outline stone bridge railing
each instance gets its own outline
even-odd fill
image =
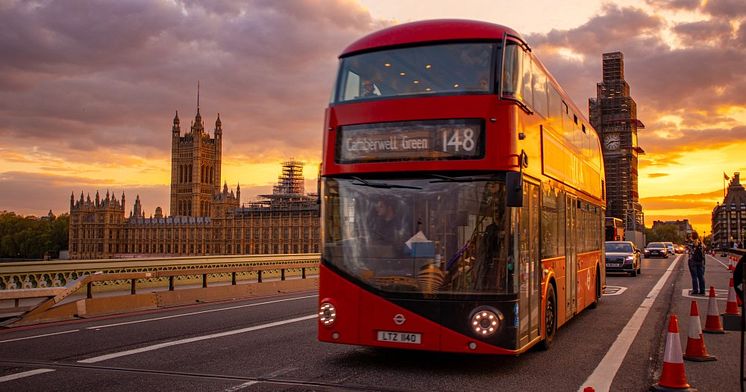
[[[217,270],[240,267],[277,266],[314,262],[319,263],[320,254],[286,254],[280,255],[203,256],[189,257],[115,259],[63,261],[15,262],[0,263],[0,290],[29,289],[63,287],[83,276],[98,273],[112,274],[117,273],[172,271],[180,271],[213,269]],[[124,281],[100,282],[99,292],[127,288],[129,283]],[[209,276],[210,282],[224,282],[236,278],[229,273],[216,273]],[[177,280],[185,284],[201,282],[202,277],[196,274],[179,276]],[[140,283],[143,287],[163,285],[165,278],[156,276]],[[257,271],[240,272],[237,279],[242,280],[257,279]],[[272,278],[272,275],[265,275],[264,278]]]

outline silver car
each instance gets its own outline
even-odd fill
[[[668,252],[668,255],[673,255],[675,254],[675,250],[674,245],[672,242],[664,242],[665,245]]]
[[[625,272],[634,277],[641,273],[641,263],[640,252],[631,241],[605,241],[606,257],[605,261],[607,272]]]

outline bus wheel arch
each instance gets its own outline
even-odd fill
[[[551,279],[546,291],[543,314],[544,325],[543,326],[545,334],[544,339],[539,343],[539,347],[544,350],[548,350],[550,347],[556,334],[557,328],[557,315],[556,284],[553,278]]]
[[[595,290],[594,292],[595,296],[594,300],[589,306],[589,308],[593,309],[597,308],[602,296],[601,277],[601,271],[598,265],[596,268],[596,277]]]

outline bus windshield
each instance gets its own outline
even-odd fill
[[[328,178],[324,180],[323,239],[322,258],[367,286],[389,293],[416,293],[424,295],[453,294],[511,294],[517,292],[514,279],[513,234],[510,211],[505,205],[505,186],[503,181],[490,176],[452,177],[433,175],[424,178],[410,179],[376,178]]]
[[[494,73],[495,58],[499,58],[498,43],[451,43],[426,46],[384,50],[342,58],[335,102],[378,98],[428,94],[457,93],[494,93]]]

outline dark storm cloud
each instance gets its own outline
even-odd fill
[[[529,36],[529,41],[536,45],[563,46],[572,48],[575,52],[593,56],[597,56],[601,53],[611,51],[616,43],[626,41],[637,41],[644,38],[646,34],[654,33],[663,25],[663,21],[658,17],[649,15],[640,9],[632,8],[621,8],[610,5],[605,5],[602,14],[591,19],[583,25],[569,30],[552,30],[546,34],[534,34]]]
[[[722,39],[730,39],[732,35],[733,31],[732,27],[727,20],[718,19],[712,20],[684,23],[674,26],[673,31],[683,40],[688,44],[699,43],[704,40],[710,42],[721,42]]]
[[[708,13],[714,16],[730,18],[746,16],[746,3],[742,0],[709,0],[704,3],[703,11]]]
[[[744,23],[735,32],[732,24],[738,27],[740,7],[735,3],[723,2],[716,5],[708,3],[709,11],[729,9],[734,13],[701,22],[685,23],[667,22],[640,9],[607,5],[600,14],[579,27],[567,30],[553,30],[546,34],[535,34],[528,37],[538,54],[561,84],[565,87],[582,109],[587,110],[586,98],[596,96],[595,85],[601,81],[601,53],[619,50],[624,53],[625,77],[631,88],[631,94],[638,104],[638,116],[644,123],[668,112],[682,116],[685,120],[701,117],[701,121],[685,125],[694,126],[710,124],[718,120],[728,120],[718,110],[728,106],[741,106],[746,104],[746,96],[742,92],[746,86],[746,75],[743,71],[746,55]],[[681,43],[679,47],[672,48],[662,40],[667,23]],[[678,1],[661,3],[653,2],[659,8],[679,8],[692,9],[693,3]],[[585,56],[585,61],[580,62],[560,55],[559,48],[565,48]]]
[[[659,9],[680,10],[685,10],[692,11],[698,9],[700,4],[700,0],[646,0],[646,3]]]
[[[5,34],[0,34],[0,50],[5,55],[0,67],[0,136],[31,143],[71,157],[79,150],[93,150],[103,145],[168,151],[171,121],[174,109],[180,109],[183,131],[187,130],[195,110],[196,81],[202,80],[201,106],[206,128],[212,130],[216,115],[220,111],[228,151],[233,150],[252,153],[273,149],[278,151],[319,149],[324,108],[336,68],[336,55],[351,41],[380,25],[357,5],[343,1],[252,1],[248,2],[210,1],[157,2],[139,1],[74,1],[10,2],[0,6],[0,20]]]
[[[709,148],[713,149],[728,146],[738,142],[742,142],[746,140],[746,126],[739,126],[728,129],[718,128],[714,128],[698,130],[684,130],[680,131],[674,136],[669,136],[665,137],[653,133],[644,135],[644,140],[641,136],[641,143],[648,153],[673,155],[690,151],[700,150],[703,148]]]
[[[693,194],[689,194],[649,197],[640,199],[640,202],[647,208],[655,210],[664,210],[697,209],[710,208],[714,207],[713,201],[722,197],[722,190],[715,190],[709,192]]]

